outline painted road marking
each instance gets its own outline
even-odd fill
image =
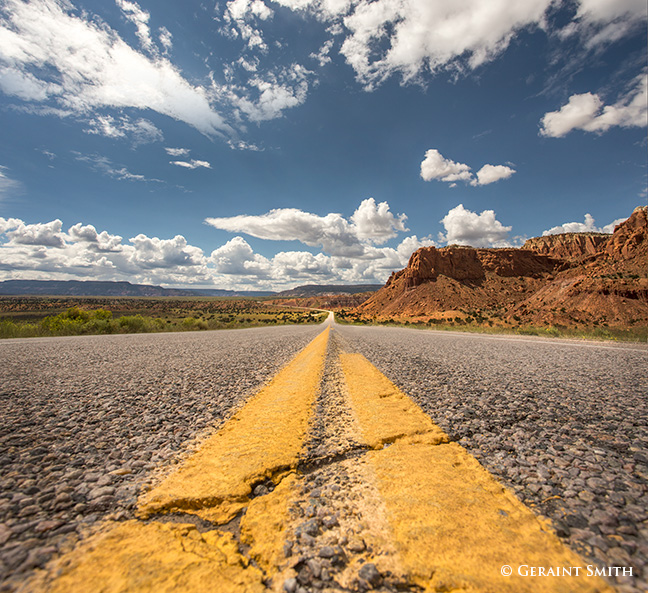
[[[448,443],[442,432],[421,410],[362,355],[342,353],[341,361],[353,408],[367,443],[375,449],[367,454],[376,471],[378,489],[387,507],[388,520],[404,567],[411,579],[426,591],[478,592],[482,593],[561,592],[568,593],[613,591],[602,579],[586,577],[584,568],[580,577],[523,577],[514,572],[511,576],[501,575],[501,568],[506,565],[521,565],[553,567],[585,567],[587,563],[561,543],[548,524],[544,524],[507,489],[500,484],[464,449],[455,443]],[[381,449],[376,449],[381,441],[388,445]],[[370,413],[382,408],[384,413]],[[393,439],[399,431],[403,436]]]
[[[156,514],[179,512],[193,514],[218,524],[226,523],[244,507],[249,507],[241,525],[241,539],[250,546],[261,567],[269,570],[278,563],[288,511],[294,474],[309,426],[324,364],[330,328],[328,326],[192,456],[158,486],[141,497],[138,514],[142,520]],[[240,554],[238,544],[229,533],[216,530],[200,533],[194,525],[131,520],[120,523],[107,523],[103,529],[49,567],[54,579],[42,574],[27,587],[27,591],[55,593],[179,593],[203,592],[209,589],[223,593],[254,593],[267,590],[262,582],[269,577]],[[271,494],[250,501],[252,485],[263,478],[281,482]]]
[[[155,488],[141,497],[138,512],[139,520],[106,523],[100,531],[48,566],[48,571],[28,585],[25,591],[60,593],[164,593],[215,590],[221,593],[254,593],[280,589],[284,580],[295,573],[282,548],[287,534],[293,527],[290,510],[300,491],[300,477],[296,469],[305,444],[324,367],[330,328],[326,328],[193,455]],[[612,589],[599,578],[580,576],[554,578],[502,574],[502,566],[585,567],[586,562],[560,542],[549,526],[541,521],[458,444],[449,442],[447,435],[412,401],[360,354],[339,354],[351,407],[368,450],[363,454],[387,517],[394,565],[403,570],[406,581],[426,591],[451,591],[455,593],[612,593]],[[201,533],[194,524],[164,521],[175,513],[194,515],[221,526],[245,508],[240,524],[240,542],[249,547],[245,555],[234,535],[217,528]],[[277,485],[271,493],[254,498],[250,496],[254,483],[269,478]],[[385,550],[374,549],[377,560]]]
[[[271,478],[277,480],[290,469],[296,468],[308,429],[323,369],[330,327],[328,327],[303,350],[209,440],[175,472],[139,500],[139,515],[145,518],[160,512],[188,512],[214,522],[223,523],[235,516],[248,503],[252,483]]]

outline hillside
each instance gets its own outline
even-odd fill
[[[589,233],[555,235],[531,239],[520,249],[479,249],[468,247],[421,248],[411,256],[407,267],[391,276],[384,287],[355,309],[355,314],[363,318],[409,320],[479,322],[493,325],[526,323],[570,327],[588,326],[625,327],[648,325],[648,228],[646,207],[638,207],[630,218],[616,227],[612,235]]]
[[[284,297],[288,298],[299,297],[313,297],[337,295],[352,295],[360,293],[374,292],[382,288],[382,285],[369,284],[367,285],[307,285],[299,286],[289,290],[285,290],[277,293],[276,297]]]

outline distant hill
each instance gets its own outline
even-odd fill
[[[383,285],[373,284],[365,285],[309,285],[299,286],[292,289],[276,293],[277,297],[307,297],[352,294],[377,291],[383,287]]]
[[[264,291],[234,291],[218,289],[179,289],[165,288],[158,286],[133,284],[126,281],[96,281],[14,280],[0,281],[0,295],[81,296],[104,296],[117,297],[121,296],[134,297],[180,297],[203,296],[230,296],[234,297],[245,296],[269,296],[275,293]]]

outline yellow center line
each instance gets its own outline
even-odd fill
[[[25,587],[23,591],[55,593],[195,593],[213,590],[223,593],[255,593],[267,590],[263,581],[270,577],[283,557],[282,543],[295,478],[294,474],[306,436],[324,365],[329,332],[328,326],[194,454],[155,488],[141,497],[137,514],[143,520],[157,514],[178,512],[194,514],[218,524],[224,524],[246,506],[247,512],[241,523],[241,539],[250,546],[250,552],[261,568],[256,568],[239,551],[239,546],[231,534],[216,529],[201,533],[191,524],[135,520],[105,523],[100,531],[51,564]],[[250,500],[251,487],[255,482],[268,478],[279,484],[271,494]]]
[[[168,476],[159,486],[142,496],[139,502],[139,514],[144,518],[156,513],[181,511],[194,514],[211,521],[222,523],[230,519],[247,504],[252,484],[271,477],[276,481],[291,469],[296,467],[308,428],[323,368],[329,331],[328,327],[303,350],[210,439],[175,472]]]
[[[341,361],[352,405],[367,444],[376,450],[367,453],[376,473],[379,492],[386,505],[389,523],[404,567],[412,580],[426,591],[478,592],[483,593],[527,592],[600,593],[613,591],[601,578],[588,576],[585,568],[588,563],[560,542],[549,526],[540,520],[507,489],[498,482],[464,449],[455,443],[449,443],[446,435],[404,394],[364,357],[358,354],[342,353]],[[571,570],[573,576],[526,576],[516,569],[521,565],[550,568]],[[501,574],[510,566],[512,575]],[[577,577],[573,567],[581,567]]]

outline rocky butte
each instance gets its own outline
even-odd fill
[[[480,323],[490,325],[515,325],[530,324],[539,326],[632,328],[648,326],[648,231],[647,208],[643,206],[635,209],[630,218],[616,226],[613,234],[591,233],[571,233],[531,238],[520,248],[424,247],[413,253],[406,268],[392,274],[385,286],[354,310],[355,316],[379,320],[388,319],[430,322]]]

